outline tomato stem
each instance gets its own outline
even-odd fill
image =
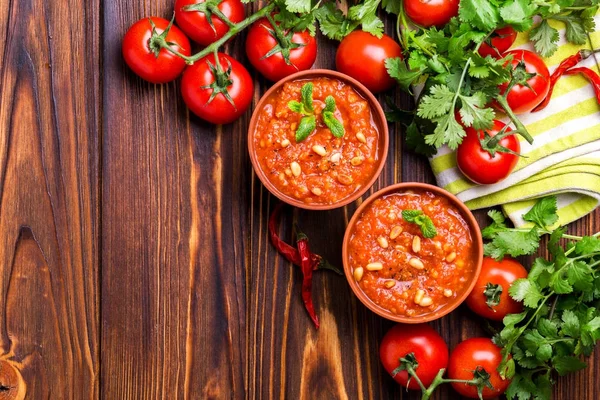
[[[175,55],[185,60],[187,64],[192,65],[193,63],[217,50],[230,39],[258,20],[270,14],[275,7],[275,3],[270,3],[239,23],[230,25],[229,31],[222,37],[194,55],[186,56],[171,48],[169,44],[164,40],[157,40],[157,44],[166,49]],[[216,15],[221,18],[217,13]]]
[[[506,95],[509,91],[508,88],[505,95],[497,95],[496,98],[497,103],[501,106],[504,111],[513,123],[517,129],[511,132],[511,134],[517,133],[523,137],[531,144],[534,140],[527,130],[527,129],[514,113],[507,102]]]

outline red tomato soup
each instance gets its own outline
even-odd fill
[[[386,195],[376,200],[364,209],[355,226],[349,242],[349,260],[354,276],[362,290],[375,304],[399,316],[417,317],[437,311],[467,290],[476,268],[475,248],[469,226],[459,211],[448,199],[429,192],[417,192],[408,191]],[[402,210],[419,210],[432,219],[438,234],[430,239],[424,237],[419,226],[402,219]]]
[[[277,189],[288,197],[310,204],[328,205],[343,201],[368,184],[378,168],[378,152],[379,134],[368,102],[350,85],[340,80],[328,78],[302,79],[285,83],[282,88],[269,96],[259,112],[253,138],[259,166]],[[288,109],[288,103],[293,100],[301,102],[301,87],[310,81],[314,84],[313,92],[314,106],[317,123],[316,128],[305,140],[296,143],[295,134],[302,115]],[[325,104],[325,100],[328,95],[333,96],[336,104],[335,117],[343,123],[345,134],[340,138],[336,138],[322,121],[321,114]]]

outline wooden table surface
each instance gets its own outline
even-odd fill
[[[189,114],[180,97],[178,83],[155,85],[144,82],[127,69],[120,54],[121,37],[133,22],[148,15],[171,16],[173,0],[133,1],[0,0],[0,203],[0,378],[0,400],[6,392],[15,393],[6,366],[14,366],[21,373],[29,399],[154,399],[257,398],[304,399],[419,398],[404,393],[382,369],[378,357],[379,340],[392,324],[367,310],[351,292],[344,277],[317,272],[314,283],[315,301],[322,329],[314,330],[300,298],[301,272],[277,256],[267,238],[266,221],[277,200],[265,190],[252,172],[245,143],[250,112],[230,126],[212,126]],[[285,216],[282,232],[290,240],[292,219],[297,219],[311,238],[312,247],[340,266],[343,231],[357,204],[329,212],[296,211]],[[400,130],[391,125],[388,163],[372,191],[399,181],[434,182],[426,161],[404,150]],[[555,390],[555,399],[598,399],[600,391],[600,352],[596,352],[587,370],[559,380]],[[481,320],[462,309],[432,324],[453,347],[463,338],[483,334]],[[335,44],[321,38],[316,67],[334,68]],[[570,225],[570,232],[587,235],[600,230],[599,212]],[[226,51],[244,62],[244,34],[228,44]],[[251,70],[256,80],[255,103],[269,84]],[[445,387],[436,394],[437,399],[459,397]],[[397,101],[410,105],[408,96],[392,92]],[[484,211],[476,213],[484,223]]]

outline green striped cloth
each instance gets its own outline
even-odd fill
[[[524,114],[519,116],[535,140],[532,146],[521,137],[522,154],[527,158],[521,158],[512,174],[506,180],[493,185],[477,185],[465,179],[457,167],[454,151],[443,147],[430,161],[439,186],[455,194],[472,209],[501,205],[504,211],[517,227],[525,225],[522,215],[532,207],[537,198],[552,194],[557,196],[561,224],[566,224],[582,217],[596,208],[600,202],[600,110],[593,89],[583,76],[565,76],[558,81],[552,99],[547,108],[540,112]],[[590,34],[590,42],[582,47],[566,43],[564,24],[551,22],[560,31],[559,49],[552,57],[545,59],[551,74],[561,61],[582,48],[600,48],[600,31]],[[525,35],[519,35],[514,47],[533,50]],[[598,62],[593,56],[579,63],[600,72]],[[600,27],[600,15],[595,17],[596,25]]]

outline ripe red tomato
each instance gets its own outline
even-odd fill
[[[220,2],[213,0],[176,0],[175,5],[175,17],[177,25],[194,41],[204,46],[207,46],[225,35],[229,30],[228,25],[212,13],[211,18],[213,26],[211,26],[204,12],[195,10],[184,10],[185,7],[197,4],[209,4],[221,11],[231,22],[236,23],[240,22],[245,19],[245,8],[240,0],[221,0]]]
[[[485,138],[483,130],[476,131],[473,127],[465,128],[466,134],[456,152],[457,164],[462,173],[469,179],[474,182],[480,184],[491,184],[496,183],[508,177],[518,162],[518,156],[510,153],[497,151],[493,157],[488,151],[483,149],[480,140]],[[503,137],[498,144],[516,153],[520,153],[520,143],[515,134]],[[497,120],[494,120],[494,126],[486,132],[493,137],[507,125]],[[506,131],[512,131],[508,127]]]
[[[402,57],[400,45],[389,36],[385,34],[380,38],[360,30],[352,32],[341,41],[336,54],[336,69],[341,72],[353,77],[367,87],[371,92],[375,93],[390,89],[396,82],[388,75],[385,65],[385,60],[388,58]]]
[[[418,25],[425,27],[436,26],[440,27],[448,23],[450,19],[458,14],[459,4],[459,0],[404,0],[404,8],[407,15],[412,21]]]
[[[397,324],[385,334],[380,345],[380,358],[385,370],[391,374],[400,364],[399,359],[410,353],[414,353],[418,366],[415,371],[422,382],[428,388],[441,368],[446,368],[448,361],[448,348],[442,337],[432,328],[426,324],[407,325]],[[394,376],[395,380],[403,386],[415,390],[420,390],[419,384],[413,379],[409,379],[407,371],[402,371]]]
[[[508,314],[520,313],[523,309],[522,303],[518,303],[509,296],[509,289],[512,283],[518,279],[527,277],[528,273],[526,269],[514,259],[506,258],[499,262],[489,257],[484,257],[481,272],[472,291],[467,298],[466,302],[470,309],[482,317],[493,320],[501,320]],[[499,296],[496,290],[501,290]]]
[[[488,338],[470,338],[460,343],[451,353],[447,372],[450,379],[469,380],[474,379],[474,371],[480,368],[484,368],[487,373],[490,374],[490,379],[493,389],[486,387],[483,390],[483,399],[489,399],[497,397],[505,392],[510,383],[510,379],[502,380],[497,369],[502,360],[501,350]],[[477,387],[464,383],[460,383],[452,382],[451,385],[458,393],[466,397],[478,399]]]
[[[316,40],[308,31],[296,32],[284,32],[284,42],[288,42],[287,44],[289,51],[289,60],[290,64],[287,63],[281,51],[268,56],[267,55],[274,47],[281,44],[274,35],[273,31],[273,27],[267,19],[263,18],[254,23],[250,28],[246,40],[246,53],[250,62],[263,76],[272,81],[277,81],[296,72],[310,69],[316,60],[317,52],[317,44]],[[292,48],[299,43],[300,47]]]
[[[131,26],[124,36],[122,46],[122,54],[128,66],[140,77],[152,83],[165,83],[173,80],[181,74],[186,65],[183,59],[160,47],[152,41],[154,29],[150,21],[155,25],[156,35],[163,34],[170,22],[160,17],[148,17],[138,21]],[[191,55],[191,46],[189,40],[181,30],[173,25],[164,39],[168,42],[175,43],[174,49],[186,56]]]
[[[514,85],[510,91],[507,98],[508,104],[515,114],[520,114],[529,112],[542,102],[547,95],[550,88],[549,72],[543,60],[536,54],[530,51],[524,50],[512,50],[505,53],[505,56],[513,55],[512,65],[513,69],[522,62],[525,66],[526,72],[536,75],[526,80],[529,87],[518,84]],[[508,82],[500,85],[500,90],[503,95],[506,90]]]
[[[233,58],[223,53],[218,53],[218,59],[224,75],[217,77],[214,70],[217,66],[214,55],[210,55],[196,62],[185,70],[181,83],[182,95],[185,103],[192,112],[206,121],[216,124],[225,124],[230,123],[239,118],[244,113],[251,103],[253,94],[253,81],[245,67]],[[225,88],[231,100],[226,97]]]
[[[504,53],[510,48],[515,41],[518,33],[512,27],[508,26],[507,27],[501,28],[495,31],[490,38],[486,42],[482,43],[479,49],[479,54],[483,57],[490,56],[494,58],[502,58]]]

